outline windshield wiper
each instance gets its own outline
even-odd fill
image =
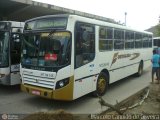
[[[26,40],[23,36],[23,40],[25,43],[26,44],[30,47],[37,49],[39,48],[35,46],[27,41]]]
[[[48,37],[51,38],[51,35],[56,32],[56,30],[52,30],[49,34]]]

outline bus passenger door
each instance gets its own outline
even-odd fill
[[[11,37],[10,46],[10,60],[11,66],[10,71],[11,69],[11,75],[10,77],[11,81],[10,83],[11,85],[20,84],[20,76],[19,71],[20,67],[20,63],[21,47],[21,40],[20,38],[21,34],[17,32],[18,33],[12,33]]]
[[[95,74],[95,66],[94,62],[95,54],[95,26],[90,24],[82,23],[78,22],[80,23],[76,23],[75,32],[75,65],[74,63],[75,71],[74,76],[75,80],[74,93],[75,98],[76,98],[91,92],[92,90],[93,92],[93,84],[96,79]]]

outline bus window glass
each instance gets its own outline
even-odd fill
[[[69,32],[55,32],[51,33],[43,33],[31,34],[27,34],[24,36],[24,40],[22,48],[22,53],[23,57],[22,61],[22,65],[36,66],[51,67],[58,67],[64,65],[65,65],[70,62],[71,46],[71,37]]]
[[[103,27],[100,27],[99,34],[99,49],[100,51],[113,50],[113,29],[108,27],[107,28]]]
[[[116,29],[114,31],[114,49],[124,49],[124,30]]]
[[[78,23],[76,24],[75,41],[75,54],[76,68],[81,66],[90,62],[94,59],[95,55],[95,29],[93,25],[82,23]]]
[[[149,35],[149,47],[151,48],[153,43],[152,42],[152,35]]]
[[[33,21],[26,23],[26,24],[24,28],[26,30],[30,30],[34,29],[34,27],[36,23],[35,21]]]
[[[0,66],[8,66],[9,64],[9,52],[8,54],[9,48],[9,32],[0,31]]]
[[[22,31],[23,33],[22,28],[12,28],[12,33],[22,33]]]
[[[153,45],[156,46],[160,47],[160,40],[158,39],[153,39]]]
[[[134,48],[134,32],[129,31],[125,31],[125,49],[130,49]]]
[[[0,22],[0,30],[9,30],[11,26],[11,23],[9,22]]]
[[[140,33],[135,33],[135,48],[142,48],[142,34]]]
[[[147,34],[143,34],[143,39],[142,37],[143,43],[143,48],[148,48],[149,46],[149,36]]]

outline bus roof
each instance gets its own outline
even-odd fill
[[[153,33],[145,31],[142,31],[134,29],[131,28],[123,25],[111,23],[107,22],[94,19],[92,19],[80,16],[74,15],[69,15],[73,17],[76,16],[77,18],[76,19],[84,21],[82,20],[87,21],[89,20],[89,23],[91,23],[95,24],[96,22],[97,25],[106,26],[117,28],[122,29],[129,30],[137,32],[140,32],[152,35]]]
[[[122,29],[129,30],[137,32],[145,33],[148,34],[153,35],[153,33],[145,31],[142,31],[134,29],[131,28],[123,25],[112,23],[104,21],[91,18],[87,17],[79,16],[80,15],[66,14],[60,14],[56,15],[50,15],[42,16],[30,19],[31,20],[24,21],[27,22],[32,21],[40,19],[48,18],[55,17],[68,17],[72,18],[86,22],[90,21],[88,22],[94,24],[96,23],[97,25],[106,26],[117,28]]]

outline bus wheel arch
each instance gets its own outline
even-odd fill
[[[96,89],[93,93],[94,96],[103,96],[105,93],[107,89],[109,84],[109,80],[110,76],[109,75],[109,71],[105,69],[103,69],[100,73],[97,79],[96,88]]]
[[[137,71],[136,76],[138,76],[138,77],[142,75],[143,71],[144,63],[142,59],[139,63],[138,69],[138,73]]]

